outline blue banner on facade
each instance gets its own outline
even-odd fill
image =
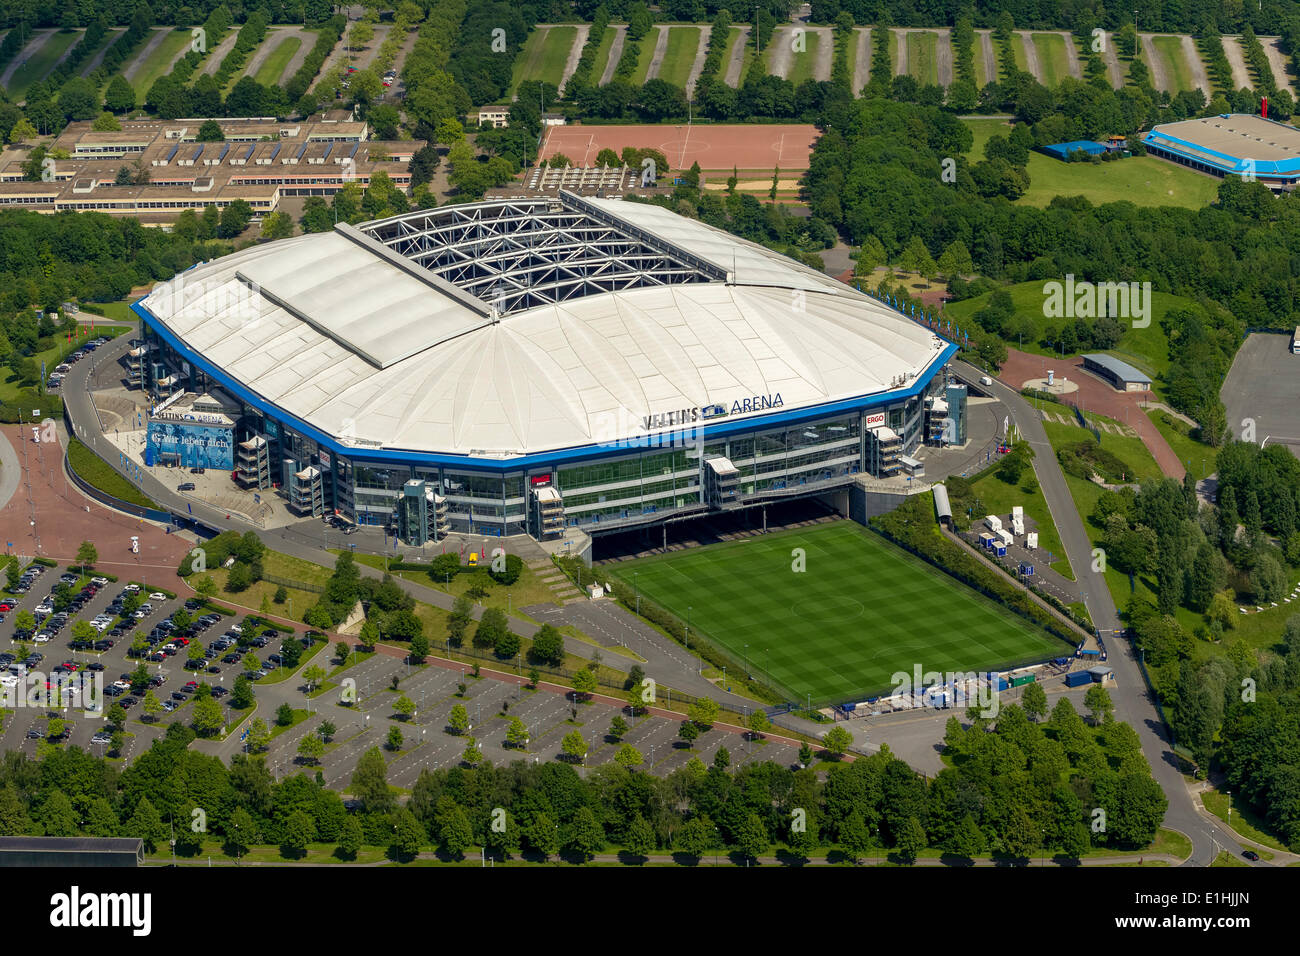
[[[161,463],[173,463],[185,467],[200,467],[227,470],[233,470],[233,435],[231,429],[213,426],[160,421],[149,422],[147,433],[147,450],[153,451],[155,460]]]

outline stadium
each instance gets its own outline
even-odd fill
[[[142,321],[142,342],[130,358],[132,381],[151,395],[145,463],[226,469],[246,489],[278,489],[299,516],[333,514],[360,526],[383,526],[415,546],[452,532],[556,539],[573,527],[594,535],[842,490],[863,475],[892,476],[933,426],[925,399],[943,387],[943,369],[956,347],[861,292],[783,256],[652,204],[560,194],[558,198],[503,199],[431,209],[249,248],[195,268],[159,286],[133,306]]]
[[[1214,116],[1158,125],[1143,135],[1142,141],[1149,152],[1162,158],[1220,178],[1230,175],[1256,179],[1274,191],[1292,190],[1300,179],[1300,129],[1251,114],[1222,114]]]

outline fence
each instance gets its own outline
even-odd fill
[[[266,582],[308,592],[319,594],[324,593],[326,589],[322,585],[305,582],[283,577],[277,575],[263,573],[261,580]]]

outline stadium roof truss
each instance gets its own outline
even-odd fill
[[[592,295],[648,287],[731,280],[727,271],[679,246],[645,231],[566,191],[557,198],[512,199],[423,210],[368,224],[361,230],[374,241],[504,315]]]

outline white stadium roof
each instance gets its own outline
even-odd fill
[[[560,199],[499,200],[409,213],[389,220],[250,247],[161,283],[142,303],[162,330],[193,351],[217,378],[348,444],[498,459],[645,436],[647,416],[780,394],[783,412],[888,391],[920,374],[946,347],[936,336],[853,288],[760,246],[650,204],[561,195]]]

